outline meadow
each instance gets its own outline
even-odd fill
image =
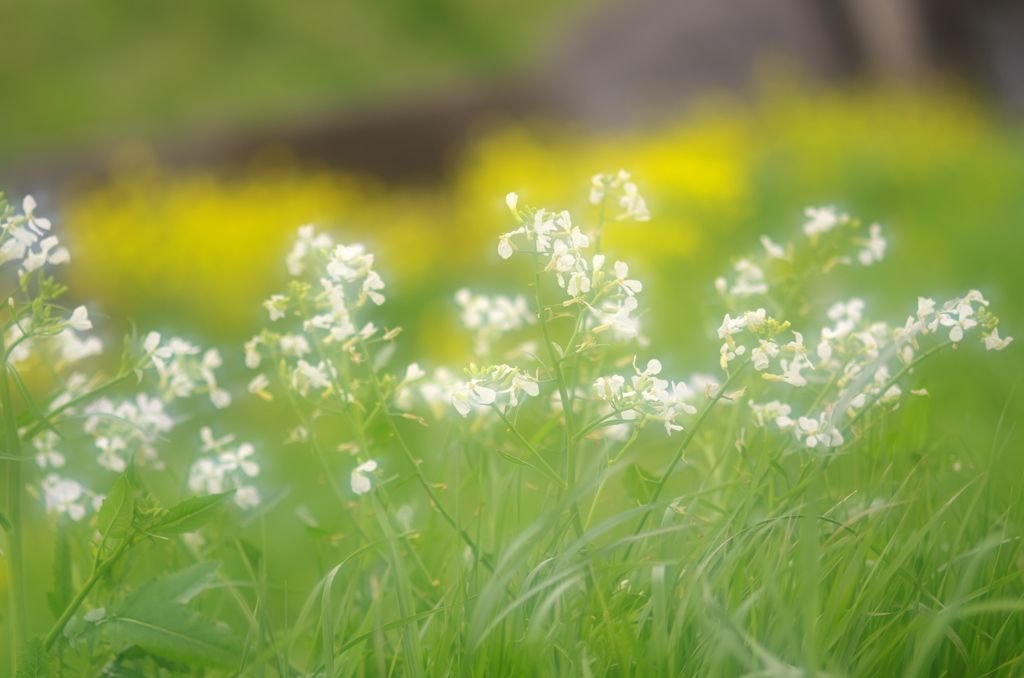
[[[1017,450],[1020,302],[1022,134],[962,94],[787,92],[766,96],[756,108],[717,101],[673,127],[612,137],[539,124],[488,131],[470,148],[441,188],[393,188],[359,177],[294,165],[229,178],[149,167],[70,190],[53,225],[32,199],[4,202],[2,380],[6,488],[3,641],[10,675],[248,675],[267,676],[1017,675],[1024,652],[1021,464]]]

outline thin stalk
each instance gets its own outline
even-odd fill
[[[560,478],[554,470],[529,442],[518,430],[496,404],[492,404],[492,408],[498,415],[508,428],[515,436],[539,462],[546,474],[564,490],[568,489],[566,482]]]
[[[616,457],[608,461],[608,468],[603,469],[602,479],[596,492],[584,526],[584,531],[588,530],[594,516],[597,506],[605,488],[610,475],[608,469],[622,459],[624,455],[637,439],[639,434],[639,428],[634,428],[632,435],[620,450]]]
[[[94,565],[92,574],[72,600],[51,628],[44,641],[44,650],[49,651],[52,647],[72,616],[107,569],[133,545],[134,534],[122,539],[121,543],[109,558],[102,562]]]
[[[372,366],[372,357],[367,346],[361,339],[359,345],[367,360],[369,368],[368,373],[383,414],[397,440],[405,456],[418,480],[430,499],[432,505],[437,509],[444,519],[460,536],[473,552],[475,557],[479,559],[492,573],[494,568],[490,560],[479,548],[476,543],[469,535],[454,519],[442,504],[433,487],[424,475],[418,463],[401,433],[386,402],[375,370]]]
[[[10,648],[13,665],[16,669],[17,655],[26,637],[26,626],[27,607],[25,589],[22,513],[22,467],[20,439],[18,434],[8,373],[10,367],[4,358],[0,363],[0,396],[2,403],[6,443],[8,492],[7,515],[10,525],[8,533],[8,585],[11,623]],[[0,355],[5,356],[4,333],[0,331]]]
[[[715,406],[725,395],[728,389],[742,372],[748,363],[744,362],[733,371],[718,391],[705,405],[694,424],[675,453],[665,472],[664,472],[647,504],[647,509],[643,512],[632,536],[638,535],[643,528],[661,493],[672,473],[707,418]],[[633,544],[630,544],[625,553],[624,560],[628,560]]]
[[[547,323],[546,308],[543,298],[540,262],[538,254],[534,251],[535,277],[535,291],[538,314],[544,340],[552,365],[552,369],[559,390],[566,429],[566,482],[570,490],[576,486],[576,466],[577,442],[572,407],[572,402],[569,396],[564,375],[554,349]],[[577,503],[574,499],[569,506],[573,517],[573,524],[578,537],[583,531]]]

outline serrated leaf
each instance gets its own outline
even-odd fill
[[[234,495],[235,490],[219,494],[190,498],[174,506],[161,516],[150,526],[149,531],[153,533],[174,534],[180,534],[194,531],[201,527],[218,512],[222,503]]]
[[[143,605],[138,602],[122,606],[118,613],[108,619],[107,630],[112,646],[117,650],[135,644],[150,653],[192,666],[202,666],[230,668],[236,664],[240,650],[239,643],[229,628],[190,610],[183,605],[167,601],[154,601],[147,596]]]
[[[110,493],[105,497],[97,516],[97,528],[103,536],[111,538],[122,538],[130,531],[134,513],[135,495],[134,489],[127,472],[119,477]]]
[[[21,653],[15,678],[47,678],[52,675],[49,656],[40,637],[33,637],[24,644]]]
[[[59,617],[71,600],[74,594],[72,580],[72,566],[70,552],[70,545],[66,526],[60,521],[56,538],[53,565],[53,590],[47,593],[47,598],[51,612],[55,617]]]

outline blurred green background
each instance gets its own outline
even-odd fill
[[[1015,114],[1021,84],[1012,78],[1017,40],[1012,3],[987,2],[965,11],[940,2],[898,3],[895,18],[856,2],[644,2],[393,0],[365,3],[251,1],[155,3],[0,0],[0,187],[16,200],[32,191],[73,253],[64,273],[74,299],[94,309],[110,347],[131,323],[222,347],[228,373],[243,377],[241,344],[264,323],[260,302],[284,284],[283,257],[297,227],[312,221],[344,241],[368,241],[390,286],[379,324],[405,326],[395,364],[462,365],[471,346],[457,328],[453,293],[460,287],[514,294],[526,282],[513,265],[497,268],[496,235],[508,228],[503,196],[514,189],[522,202],[584,213],[590,175],[628,168],[649,201],[651,222],[615,228],[607,244],[643,282],[650,350],[675,374],[714,370],[718,351],[706,332],[720,320],[711,282],[767,233],[777,240],[798,236],[804,206],[830,204],[885,227],[891,250],[883,264],[843,273],[823,296],[863,296],[875,316],[901,324],[920,295],[946,299],[977,287],[992,301],[1005,335],[1024,337],[1024,129]],[[932,392],[933,456],[983,466],[1024,412],[1024,400],[1015,389],[1024,371],[1019,341],[997,357],[966,346],[911,378]],[[323,518],[333,502],[318,472],[281,443],[289,422],[276,408],[236,390],[236,402],[218,426],[247,431],[266,470],[259,480],[267,497],[288,486],[294,492],[267,520],[288,542],[305,543],[293,507],[304,502]],[[180,427],[164,455],[171,463],[170,495],[193,459],[201,418]],[[277,550],[271,569],[292,582],[309,578],[303,548]],[[1020,478],[1019,436],[1012,436],[998,470],[1010,485]],[[42,547],[31,555],[44,572],[50,554]],[[338,458],[338,473],[343,480],[349,460]]]

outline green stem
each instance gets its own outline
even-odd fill
[[[372,357],[366,344],[360,339],[359,343],[368,363],[368,373],[383,414],[397,440],[404,454],[419,482],[427,494],[433,506],[437,509],[444,519],[460,536],[473,552],[475,557],[479,559],[487,568],[493,572],[494,568],[488,557],[483,554],[475,542],[464,529],[454,519],[442,504],[433,487],[424,475],[418,463],[401,433],[387,404],[375,370],[372,366]]]
[[[539,322],[541,326],[543,337],[550,358],[555,379],[559,389],[566,430],[566,482],[569,489],[574,488],[576,483],[576,465],[577,443],[572,409],[573,405],[569,395],[564,376],[554,349],[547,323],[546,308],[543,298],[540,261],[538,255],[535,251],[534,255],[535,273],[535,291]],[[574,499],[569,507],[573,517],[573,523],[578,537],[583,531],[578,507]]]
[[[12,663],[16,666],[18,652],[26,637],[26,624],[27,608],[25,588],[22,517],[22,470],[21,449],[9,380],[8,369],[12,369],[4,358],[0,363],[0,396],[2,403],[6,443],[8,494],[8,519],[10,526],[8,533],[8,585],[11,621],[10,648]],[[5,356],[4,334],[0,331],[0,356]]]
[[[518,430],[495,403],[491,406],[507,427],[539,462],[546,474],[564,490],[568,489],[566,482],[560,478],[554,470],[529,442]]]
[[[728,389],[742,372],[748,363],[744,362],[733,371],[718,391],[705,405],[694,424],[675,453],[665,472],[664,472],[647,504],[647,509],[643,512],[633,535],[638,535],[643,528],[661,493],[678,463],[716,404],[725,396]],[[626,550],[624,559],[628,559],[632,544]]]
[[[608,468],[603,470],[603,476],[596,492],[584,526],[584,531],[588,530],[592,520],[597,506],[605,488],[610,475],[608,469],[622,459],[627,450],[632,446],[639,434],[639,429],[635,427],[629,440],[623,445],[616,457],[608,461]]]
[[[72,616],[107,569],[131,547],[134,533],[122,539],[121,543],[109,558],[94,567],[91,575],[54,624],[44,640],[44,650],[49,651],[52,647]]]

